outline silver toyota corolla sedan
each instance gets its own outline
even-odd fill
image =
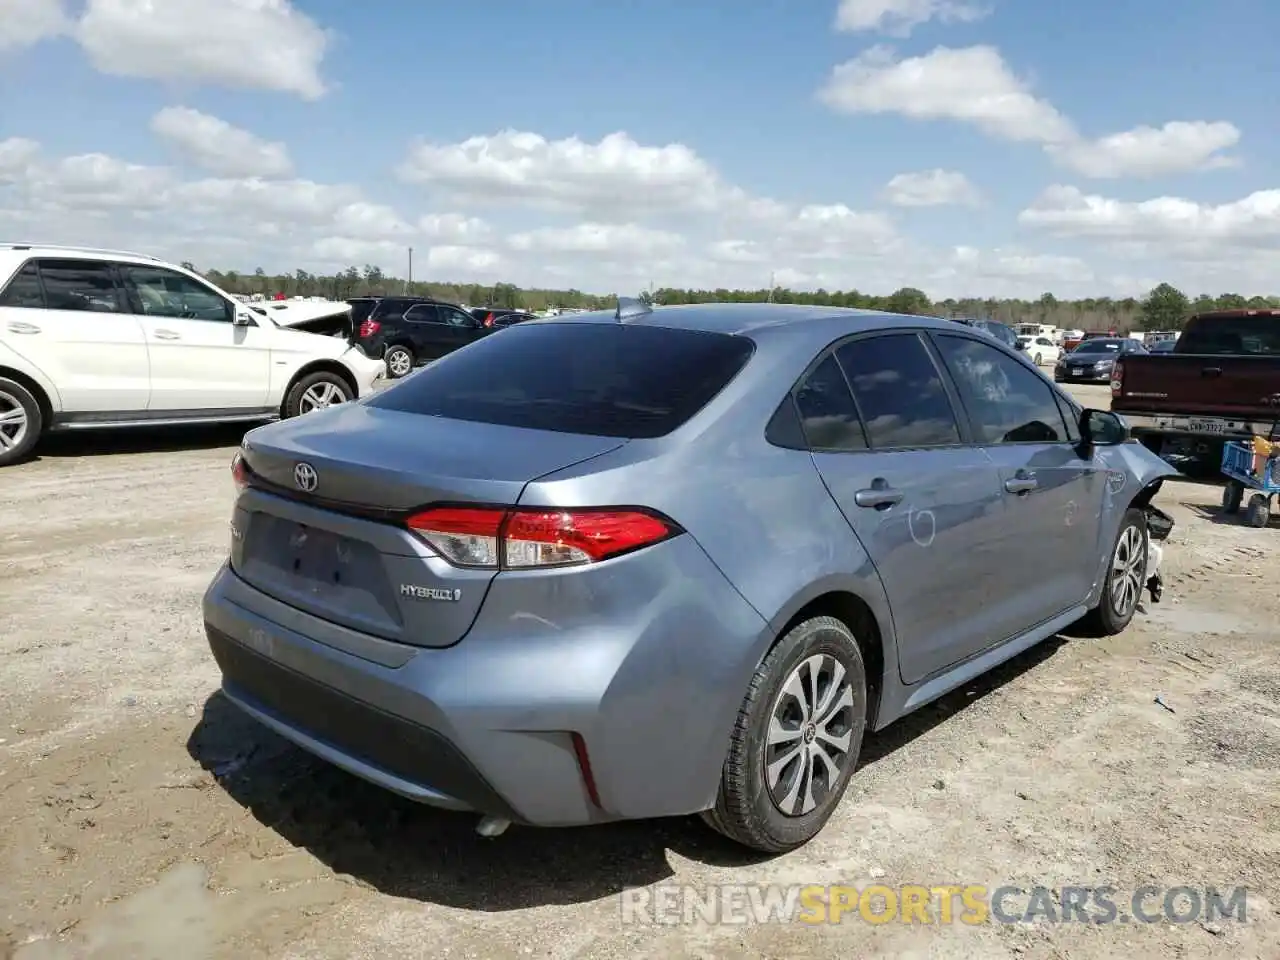
[[[1083,618],[1109,634],[1125,629],[1153,575],[1149,547],[1172,523],[1149,502],[1171,468],[1133,441],[1116,415],[1080,408],[1022,356],[981,333],[943,320],[823,307],[723,304],[654,308],[625,302],[618,310],[531,321],[464,348],[368,399],[251,431],[233,466],[238,487],[230,555],[203,599],[207,632],[228,699],[296,744],[359,776],[423,803],[481,814],[480,832],[495,834],[511,823],[556,826],[697,813],[727,836],[762,851],[784,851],[809,841],[832,815],[854,771],[864,737]]]

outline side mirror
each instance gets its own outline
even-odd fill
[[[236,311],[233,315],[232,322],[234,326],[241,327],[247,327],[254,324],[252,317],[246,312]]]
[[[1128,424],[1118,415],[1109,411],[1094,409],[1086,409],[1081,413],[1080,426],[1081,437],[1085,444],[1105,446],[1122,444],[1128,441],[1131,436]]]

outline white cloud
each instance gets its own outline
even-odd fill
[[[69,29],[70,23],[65,14],[61,0],[0,0],[0,52],[24,48],[61,35]]]
[[[417,227],[418,233],[434,242],[449,245],[471,246],[484,244],[492,240],[493,228],[483,219],[458,213],[426,214],[418,220]]]
[[[257,89],[294,94],[311,101],[320,98],[327,90],[319,69],[330,42],[327,32],[287,0],[89,0],[74,35],[97,70],[113,75]]]
[[[1050,155],[1066,166],[1087,177],[1098,179],[1112,179],[1124,177],[1149,177],[1236,165],[1236,160],[1221,153],[1240,142],[1240,131],[1229,122],[1173,121],[1159,128],[1143,126],[1090,141],[1077,141],[1048,147]]]
[[[1179,247],[1264,246],[1271,250],[1280,238],[1280,189],[1257,191],[1237,201],[1216,205],[1202,204],[1189,199],[1167,196],[1134,202],[1086,194],[1076,187],[1057,185],[1049,188],[1018,216],[1021,224],[1042,229],[1059,236],[1096,238]]]
[[[546,254],[576,254],[647,257],[669,254],[684,245],[684,236],[668,231],[651,229],[633,224],[606,224],[590,222],[567,228],[541,228],[511,236],[507,241],[514,250]]]
[[[920,56],[898,59],[891,49],[879,45],[835,68],[818,94],[821,101],[837,112],[853,115],[894,114],[918,121],[946,120],[973,125],[985,133],[1004,140],[1039,144],[1058,162],[1089,178],[1152,177],[1232,165],[1234,161],[1220,152],[1237,144],[1241,134],[1232,124],[1221,121],[1173,121],[1159,128],[1144,126],[1090,140],[1046,99],[1035,96],[1028,82],[1017,75],[993,46],[940,47]]]
[[[841,0],[837,9],[835,28],[843,33],[878,32],[892,36],[905,37],[916,27],[933,20],[945,23],[972,22],[985,18],[991,12],[989,7],[960,0]]]
[[[898,59],[890,48],[878,46],[835,68],[819,96],[831,108],[847,114],[898,114],[917,120],[953,120],[971,123],[991,135],[1010,140],[1049,143],[1073,139],[1071,123],[1046,101],[1033,96],[1027,83],[1011,72],[994,46],[978,46],[960,49],[941,47],[921,56]]]
[[[731,199],[743,199],[740,194],[723,183],[713,167],[686,146],[676,143],[659,146],[643,146],[621,131],[608,135],[595,143],[573,137],[552,141],[536,133],[507,130],[491,136],[475,136],[460,143],[442,144],[420,141],[414,144],[398,173],[405,181],[430,187],[456,199],[472,203],[521,204],[578,212],[613,212],[630,209],[659,210],[715,210]]]
[[[218,118],[187,107],[174,106],[162,109],[152,118],[151,128],[154,133],[172,144],[187,158],[197,165],[218,176],[275,178],[289,176],[294,168],[284,143],[268,141]]]
[[[887,184],[883,192],[884,198],[893,205],[904,207],[928,207],[952,205],[974,206],[980,201],[978,191],[963,173],[938,169],[906,173],[895,175]]]

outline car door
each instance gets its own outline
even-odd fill
[[[989,597],[1003,562],[999,552],[1003,504],[994,466],[981,451],[967,444],[948,388],[925,341],[915,331],[857,337],[839,345],[818,364],[797,391],[796,398],[817,467],[827,487],[879,573],[892,607],[902,680],[919,682],[978,652],[998,637],[999,621]],[[848,428],[831,433],[842,420],[859,424],[861,433]]]
[[[451,329],[440,314],[438,305],[430,303],[419,303],[406,310],[403,316],[403,324],[407,334],[412,342],[415,355],[422,360],[435,360],[455,348],[452,343],[454,335]]]
[[[150,356],[152,389],[148,410],[176,413],[258,412],[265,409],[270,391],[271,351],[275,331],[266,319],[259,320],[250,309],[238,307],[250,320],[246,326],[233,323],[238,305],[192,277],[158,265],[119,264],[130,304],[142,324]]]
[[[137,318],[128,311],[126,298],[111,264],[87,259],[41,259],[27,262],[0,294],[0,313],[3,317],[5,339],[15,351],[44,372],[60,393],[64,415],[69,419],[85,415],[134,415],[145,411],[150,393],[150,363],[145,337]]]
[[[1008,594],[1004,600],[1009,612],[1008,636],[1025,631],[1081,602],[1089,594],[1097,562],[1097,536],[1107,478],[1092,458],[1084,456],[1076,431],[1068,423],[1054,388],[1037,370],[994,346],[963,335],[936,333],[932,337],[960,396],[974,439],[998,467],[1007,517],[1003,538],[1007,560],[1002,579]]]

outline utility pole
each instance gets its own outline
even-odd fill
[[[408,275],[405,288],[405,292],[409,294],[413,280],[413,248],[411,245],[408,249]]]
[[[775,273],[771,271],[769,283],[769,291],[767,300],[768,304],[773,302],[775,287]]]

